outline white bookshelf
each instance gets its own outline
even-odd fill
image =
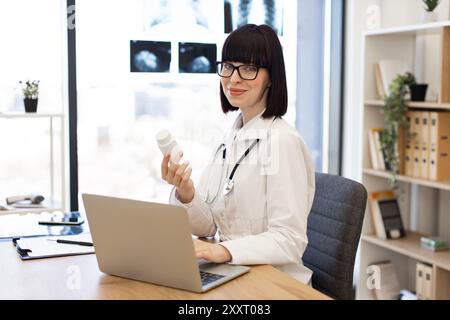
[[[10,112],[4,113],[0,112],[0,120],[8,120],[19,121],[22,119],[48,119],[49,129],[49,149],[50,195],[45,195],[46,200],[44,200],[42,208],[15,208],[4,203],[5,197],[1,198],[0,204],[9,210],[0,210],[0,215],[15,213],[32,213],[47,212],[64,211],[66,210],[65,205],[66,201],[65,192],[65,183],[64,179],[65,175],[65,154],[64,115],[61,113],[42,113],[38,112],[34,113],[16,112]],[[59,121],[60,125],[60,133],[59,137],[60,141],[60,150],[59,155],[56,154],[54,149],[55,141],[55,133],[54,127],[55,121]],[[56,175],[55,162],[60,160],[60,170],[59,174],[60,178],[60,194],[56,195],[55,190],[55,177]]]
[[[384,103],[377,95],[373,64],[383,59],[404,60],[419,82],[429,83],[427,102],[406,102],[410,109],[450,111],[450,43],[450,20],[432,23],[368,31],[364,33],[363,40],[362,79],[363,83],[363,93],[361,97],[362,149],[361,179],[368,192],[386,190],[390,189],[389,181],[390,173],[372,169],[368,139],[368,130],[372,128],[381,128],[385,125],[381,109]],[[402,175],[398,175],[400,190],[399,204],[404,225],[407,230],[406,238],[394,240],[383,240],[376,237],[371,219],[370,206],[368,205],[364,220],[357,265],[359,274],[356,290],[356,299],[374,299],[374,294],[367,284],[367,267],[372,263],[389,260],[394,264],[402,289],[415,290],[415,270],[417,262],[430,264],[433,268],[433,299],[450,299],[450,251],[438,252],[431,252],[420,247],[420,235],[438,235],[450,242],[450,181],[435,181]],[[434,92],[433,98],[428,96]]]

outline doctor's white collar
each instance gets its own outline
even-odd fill
[[[232,127],[232,131],[230,134],[230,136],[239,141],[245,140],[266,139],[271,126],[275,119],[275,117],[268,118],[266,119],[262,118],[262,114],[264,113],[265,109],[263,111],[248,122],[243,126],[243,122],[242,113],[239,113]]]

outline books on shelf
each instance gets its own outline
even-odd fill
[[[377,170],[381,170],[379,163],[378,156],[378,148],[375,142],[375,134],[374,129],[369,129],[368,132],[369,149],[371,164],[372,168]]]
[[[399,299],[400,291],[401,291],[400,286],[399,280],[394,266],[391,261],[383,261],[372,264],[367,268],[374,271],[375,284],[374,289],[374,293],[375,299],[380,300],[395,300]]]
[[[379,63],[375,63],[374,66],[375,81],[378,97],[379,99],[384,100],[386,97],[386,93],[383,84],[380,67]]]
[[[444,239],[437,237],[429,237],[424,236],[420,237],[421,247],[429,250],[436,251],[442,251],[447,250],[449,249],[448,244]]]
[[[373,129],[369,129],[368,135],[369,141],[369,146],[371,158],[372,166],[374,169],[381,170],[386,170],[386,164],[385,166],[384,156],[382,151],[380,137],[381,139],[381,133],[383,130],[383,128],[371,128]]]
[[[450,112],[440,111],[409,111],[406,115],[409,125],[409,132],[404,129],[399,129],[398,139],[396,147],[399,159],[399,174],[424,179],[438,181],[450,181]],[[389,170],[389,166],[381,149],[380,138],[383,133],[383,129],[377,128],[371,128],[369,131],[369,147],[371,164],[373,169],[380,170]]]
[[[416,262],[416,295],[419,300],[429,300],[433,299],[433,266],[420,262]]]
[[[371,163],[373,169],[380,170],[390,170],[389,163],[386,161],[385,154],[382,149],[381,144],[381,138],[383,134],[384,130],[383,128],[371,128],[368,132],[369,148]],[[405,152],[405,130],[400,129],[396,146],[396,151],[398,155],[399,159],[399,166],[398,170],[399,174],[404,174]]]
[[[397,239],[405,236],[405,231],[398,203],[394,191],[387,191],[371,192],[369,195],[369,203],[375,234],[382,239]]]
[[[383,100],[389,95],[390,91],[389,87],[398,74],[404,74],[409,71],[410,71],[407,64],[405,60],[379,60],[374,66],[375,81],[378,95],[379,98]]]

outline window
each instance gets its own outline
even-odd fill
[[[155,135],[159,130],[168,129],[173,133],[193,168],[193,179],[197,182],[225,129],[230,127],[235,115],[222,115],[219,96],[219,78],[215,73],[214,63],[220,56],[222,44],[226,36],[224,32],[225,21],[237,21],[233,14],[239,1],[209,0],[197,1],[187,0],[161,1],[157,0],[119,1],[96,0],[92,1],[77,1],[76,22],[78,113],[78,155],[79,193],[88,192],[166,202],[171,188],[160,177],[160,164],[162,157],[155,141]],[[295,1],[274,1],[276,8],[284,9],[276,17],[284,13],[285,22],[281,39],[284,49],[288,75],[290,102],[289,112],[286,118],[294,125],[295,115],[295,62],[296,10],[291,9]],[[263,16],[264,2],[255,0],[252,5],[261,10]],[[250,23],[255,17],[254,13],[248,17]]]
[[[19,112],[24,112],[23,98],[19,81],[34,80],[40,80],[40,91],[38,103],[38,113],[60,113],[64,112],[63,91],[63,76],[64,72],[63,54],[65,46],[63,40],[64,32],[62,14],[66,11],[63,2],[50,0],[10,0],[0,2],[0,24],[2,48],[0,52],[0,112],[4,113]],[[0,195],[2,200],[6,196],[21,194],[38,193],[49,199],[51,193],[50,172],[51,168],[50,145],[50,131],[48,118],[6,119],[0,116],[0,144],[2,156],[0,162]],[[57,155],[61,147],[58,137],[60,133],[60,121],[55,121],[54,126],[55,142],[54,151]],[[52,191],[56,196],[61,192],[60,188],[63,177],[55,176],[54,181],[56,189]],[[56,167],[61,165],[60,161],[53,162],[55,172],[59,172]]]
[[[298,0],[298,28],[299,32],[297,44],[298,48],[297,69],[297,112],[296,127],[302,135],[311,151],[316,171],[339,174],[341,170],[342,116],[342,89],[343,51],[344,1],[338,0],[324,0],[318,1]]]

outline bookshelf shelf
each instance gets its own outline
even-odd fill
[[[381,239],[374,235],[370,234],[365,234],[360,237],[362,241],[373,244],[411,258],[440,267],[445,270],[450,271],[450,251],[446,251],[434,252],[420,247],[420,238],[422,234],[408,230],[405,237],[403,238],[392,240],[387,240]]]
[[[450,110],[450,103],[427,102],[417,102],[407,101],[406,103],[409,108],[414,109],[423,109],[442,110]],[[365,106],[373,106],[380,107],[384,105],[384,101],[380,100],[367,100],[364,102]]]
[[[450,191],[450,183],[434,181],[412,177],[401,175],[397,175],[397,180],[403,182],[412,183],[423,186],[444,190]],[[364,170],[363,168],[363,173],[368,175],[385,178],[389,178],[391,174],[387,171],[376,170],[372,169],[366,168]]]
[[[370,30],[365,32],[364,34],[366,37],[375,36],[380,36],[394,34],[404,34],[402,35],[420,33],[429,30],[436,30],[440,29],[444,27],[450,26],[450,21],[438,21],[440,22],[425,23],[398,27],[390,28],[383,28],[375,30]]]

